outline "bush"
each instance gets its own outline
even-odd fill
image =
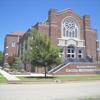
[[[24,67],[23,63],[22,62],[20,57],[16,57],[13,65],[15,69],[18,69],[16,70],[21,71],[21,69],[25,68]]]

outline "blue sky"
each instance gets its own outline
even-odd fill
[[[38,22],[45,21],[48,17],[48,10],[51,8],[57,9],[59,11],[69,8],[70,8],[80,15],[83,16],[85,14],[90,15],[91,23],[91,28],[96,28],[98,31],[98,39],[100,43],[100,24],[99,26],[100,18],[100,0],[0,0],[0,50],[3,51],[4,49],[4,39],[7,33],[16,31],[21,30],[23,31],[27,31],[29,27],[37,23]]]

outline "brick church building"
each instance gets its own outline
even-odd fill
[[[39,22],[35,25],[28,29],[29,30],[25,32],[22,37],[20,37],[18,45],[19,48],[17,53],[22,54],[24,54],[24,48],[28,49],[28,46],[26,46],[25,41],[27,41],[29,38],[28,32],[33,28],[37,29],[41,34],[46,33],[47,33],[48,36],[51,37],[53,47],[54,46],[59,46],[62,50],[62,52],[60,54],[60,55],[64,61],[63,64],[60,65],[54,68],[47,73],[51,74],[60,75],[79,74],[95,74],[100,71],[99,67],[100,65],[98,62],[98,54],[99,50],[98,43],[99,45],[98,38],[98,33],[97,29],[92,29],[90,25],[90,17],[89,15],[85,15],[81,16],[75,12],[71,9],[69,9],[63,10],[59,12],[55,9],[50,9],[48,12],[48,19],[43,22]],[[25,64],[25,69],[29,71],[33,71],[37,73],[43,73],[45,69],[41,68],[31,67],[31,65],[27,64]],[[24,57],[23,60],[24,62]]]

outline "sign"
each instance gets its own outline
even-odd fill
[[[97,68],[97,66],[77,66],[77,68]]]
[[[77,69],[66,69],[66,72],[96,72],[100,71],[100,69],[97,69],[97,66],[77,66]]]

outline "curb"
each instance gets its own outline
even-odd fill
[[[15,80],[12,81],[12,80],[7,81],[8,84],[62,84],[71,83],[75,83],[88,82],[95,82],[100,81],[100,79],[91,79],[93,80],[88,79],[86,80],[54,80],[50,81],[52,80],[44,81],[29,81]],[[0,83],[0,84],[4,84],[2,83]]]

